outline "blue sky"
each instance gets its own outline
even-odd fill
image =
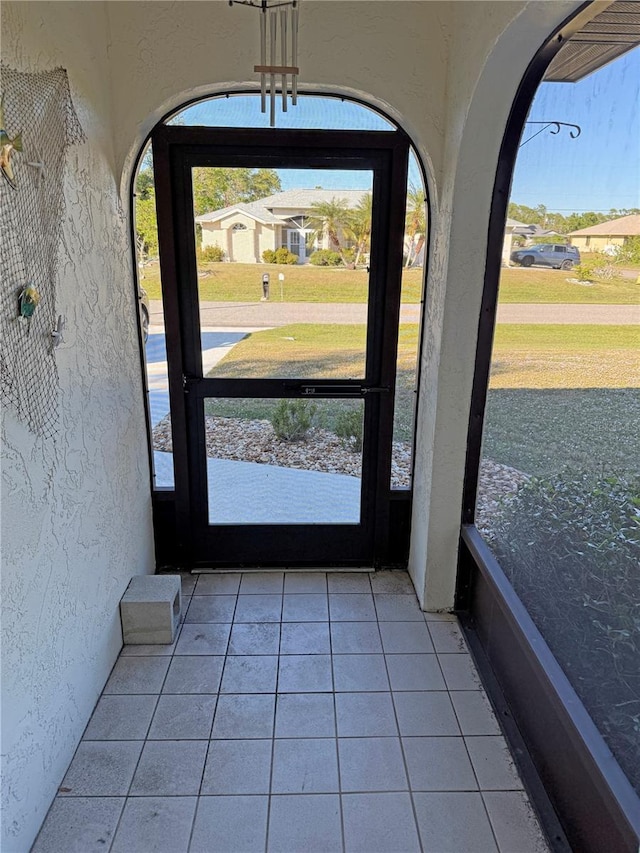
[[[533,102],[529,117],[530,121],[555,120],[578,124],[583,130],[578,139],[571,139],[566,128],[556,135],[545,132],[523,146],[520,150],[514,174],[511,201],[533,207],[543,203],[549,210],[566,213],[640,207],[640,48],[637,48],[576,84],[542,83]],[[283,113],[278,97],[276,125],[280,128],[361,129],[379,130],[393,129],[384,119],[365,107],[335,98],[299,98],[298,105]],[[237,127],[268,127],[268,115],[260,112],[258,96],[232,96],[199,103],[181,114],[185,124]],[[365,189],[369,187],[370,173],[311,170],[287,170],[281,174],[283,189],[321,186],[328,189]],[[415,185],[422,181],[415,161],[410,170],[410,181]],[[524,141],[539,128],[525,128]]]
[[[576,84],[562,83],[541,84],[528,115],[530,120],[559,120],[577,124],[583,129],[578,139],[571,139],[566,128],[557,135],[542,134],[520,148],[514,175],[511,197],[512,201],[533,207],[544,203],[549,210],[564,212],[592,210],[608,212],[612,208],[640,207],[640,47],[635,49]],[[525,128],[524,140],[539,128]]]

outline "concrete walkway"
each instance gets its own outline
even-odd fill
[[[365,324],[367,306],[362,303],[311,303],[249,302],[240,303],[224,302],[201,302],[201,323],[208,327],[243,329],[272,327],[298,323]],[[640,286],[637,305],[571,304],[504,304],[499,306],[497,317],[498,323],[583,324],[640,324]],[[400,322],[405,323],[416,323],[420,320],[421,304],[404,304],[401,309]],[[151,323],[162,324],[161,302],[155,300],[151,305]]]
[[[360,518],[361,480],[352,476],[223,459],[207,459],[209,524],[359,524]],[[154,466],[157,485],[174,488],[173,454],[154,451]]]

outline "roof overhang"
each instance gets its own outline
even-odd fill
[[[640,44],[640,3],[635,0],[615,0],[606,10],[596,16],[579,31],[573,35],[552,61],[544,77],[545,82],[577,82]]]

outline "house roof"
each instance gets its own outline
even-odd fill
[[[330,202],[334,200],[344,200],[350,208],[356,207],[367,191],[358,190],[295,189],[277,193],[250,203],[240,203],[218,210],[208,212],[195,218],[197,223],[215,222],[235,212],[242,212],[263,223],[272,224],[281,224],[287,217],[273,213],[274,208],[299,209],[301,213],[309,209],[316,203]]]
[[[282,224],[282,218],[274,215],[263,204],[261,200],[260,202],[240,203],[214,211],[208,212],[199,216],[195,217],[195,221],[199,223],[214,222],[234,213],[241,212],[263,223],[272,224]]]
[[[310,208],[313,204],[330,202],[334,200],[345,200],[349,207],[355,207],[368,191],[339,189],[319,189],[296,189],[284,191],[259,200],[259,203],[271,209],[276,208]]]
[[[507,218],[506,223],[505,222],[506,227],[514,229],[515,228],[523,228],[527,227],[522,223],[516,220],[511,218]]]
[[[555,235],[559,232],[556,231],[542,228],[539,224],[529,224],[517,223],[514,229],[514,233],[524,236],[531,237],[539,237]]]
[[[604,222],[575,231],[570,232],[570,236],[634,236],[640,235],[640,214],[631,214],[626,216]]]

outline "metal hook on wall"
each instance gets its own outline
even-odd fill
[[[555,135],[559,134],[562,127],[570,128],[569,135],[572,139],[578,138],[582,132],[581,127],[575,124],[559,121],[527,121],[524,125],[542,125],[541,128],[520,144],[520,148],[551,127],[550,134]]]

